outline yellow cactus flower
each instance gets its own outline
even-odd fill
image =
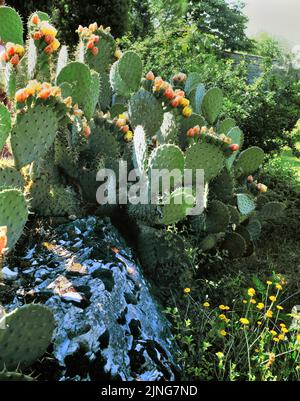
[[[183,109],[182,113],[184,117],[189,118],[192,114],[192,108],[188,106],[187,106]]]
[[[203,305],[203,307],[208,308],[210,306],[209,302],[204,302]]]
[[[256,308],[260,310],[264,308],[266,306],[261,302],[259,302],[256,306]]]
[[[249,321],[247,318],[240,318],[240,322],[244,325],[249,325],[250,322]]]
[[[42,21],[40,26],[40,30],[43,36],[50,35],[56,37],[57,33],[57,30],[47,21]]]
[[[124,136],[124,140],[127,142],[131,142],[133,138],[133,132],[129,130]]]
[[[55,40],[51,43],[51,46],[53,50],[54,51],[58,50],[59,46],[60,48],[60,43],[57,39],[53,39]]]
[[[256,293],[254,288],[249,288],[248,291],[247,290],[249,296],[252,297],[256,294],[254,293]]]
[[[184,107],[186,107],[190,105],[190,101],[187,99],[183,97],[181,97],[180,100],[180,105]]]
[[[18,44],[16,44],[15,47],[15,51],[21,58],[24,55],[25,51],[24,47]]]
[[[273,316],[273,312],[270,310],[268,310],[265,315],[265,317],[270,318],[274,317]]]

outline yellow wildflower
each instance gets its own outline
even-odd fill
[[[219,359],[222,359],[224,356],[225,355],[221,352],[217,352],[216,355]]]
[[[281,305],[277,305],[276,308],[279,310],[283,310],[283,307]]]
[[[282,288],[281,284],[276,284],[276,289],[280,290],[278,291],[282,290]]]
[[[260,302],[256,305],[256,309],[257,308],[260,310],[264,308],[266,306],[261,302]]]
[[[273,295],[268,298],[273,302],[275,302],[277,298],[275,298],[277,297]]]
[[[240,322],[244,325],[248,325],[250,323],[248,319],[246,318],[240,318]]]
[[[251,299],[250,302],[250,303],[255,304],[256,304],[256,300],[255,299]]]
[[[247,300],[243,300],[243,303],[246,304],[247,304]]]
[[[286,324],[282,323],[281,322],[279,326],[282,327],[286,327]]]
[[[184,290],[185,295],[186,294],[189,294],[191,290],[189,287],[186,287]]]
[[[272,285],[273,284],[271,280],[270,282],[269,279],[266,283],[268,284],[266,285]]]
[[[261,321],[257,321],[257,325],[259,326],[263,324],[262,323]]]
[[[210,306],[209,302],[204,302],[203,305],[203,307],[208,308]]]
[[[248,295],[251,297],[253,297],[255,294],[256,293],[254,288],[249,288],[248,291]]]
[[[273,338],[274,342],[279,342],[279,338],[275,337]]]
[[[300,343],[300,333],[298,333],[296,339],[298,340],[296,341]]]
[[[283,333],[288,333],[288,329],[286,327],[282,327],[281,330]]]
[[[270,330],[270,334],[271,333],[273,337],[277,335],[277,332],[274,330]]]
[[[285,339],[285,335],[283,334],[279,334],[278,336],[279,340],[283,341]]]
[[[227,334],[228,333],[224,330],[220,330],[219,333],[220,335],[225,337]]]
[[[220,314],[219,317],[221,320],[226,320],[227,319],[225,315],[224,314]]]
[[[270,310],[268,310],[265,315],[267,318],[272,318],[273,314],[274,313]]]
[[[222,310],[228,310],[231,309],[227,306],[223,305],[219,305],[219,309]]]

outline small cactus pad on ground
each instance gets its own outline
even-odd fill
[[[18,368],[24,368],[28,367],[32,364],[45,353],[51,341],[55,325],[53,315],[50,309],[42,305],[34,304],[30,304],[17,309],[3,317],[0,322],[5,328],[0,331],[0,368],[11,370]]]

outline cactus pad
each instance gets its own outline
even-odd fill
[[[248,215],[254,211],[256,206],[253,199],[248,195],[247,194],[239,193],[241,194],[237,194],[237,205],[239,210],[242,215]]]
[[[261,210],[260,210],[258,215],[260,220],[272,220],[276,219],[282,215],[284,211],[285,207],[284,203],[273,201],[274,202],[269,202],[264,205]]]
[[[18,115],[17,119],[11,134],[11,143],[15,161],[16,167],[20,168],[44,156],[54,141],[58,126],[58,120],[55,111],[51,108],[41,104],[29,109],[24,113]]]
[[[189,74],[185,83],[185,85],[184,90],[188,96],[190,95],[192,91],[196,89],[199,84],[201,84],[202,78],[200,74],[196,72],[193,72]]]
[[[24,187],[24,179],[21,174],[13,165],[13,163],[9,160],[3,159],[1,160],[0,161],[0,187],[2,186],[9,187],[13,187],[21,189]]]
[[[222,91],[218,88],[212,88],[208,90],[204,96],[202,103],[202,113],[203,115],[210,125],[213,125],[217,119],[222,109],[223,103],[223,96]]]
[[[240,234],[236,233],[228,233],[222,245],[222,249],[226,250],[227,251],[230,258],[238,258],[243,256],[246,251],[246,246],[247,248],[246,242],[242,236]]]
[[[190,94],[189,97],[191,101],[191,105],[195,113],[201,114],[202,109],[202,104],[206,90],[205,91],[205,87],[203,84],[199,84]]]
[[[232,128],[236,127],[236,122],[234,119],[230,118],[227,118],[225,119],[219,123],[217,127],[217,131],[219,134],[223,134],[227,135]]]
[[[165,225],[174,224],[179,221],[185,218],[187,215],[188,210],[192,208],[196,199],[192,195],[190,189],[178,188],[168,196],[168,205],[167,203],[163,205],[162,210],[163,215],[161,219],[157,223]],[[176,203],[179,202],[179,204]]]
[[[217,200],[213,200],[210,204],[207,212],[206,221],[206,229],[208,233],[212,233],[225,232],[230,220],[230,216],[227,208],[225,204]]]
[[[155,169],[159,170],[166,169],[170,172],[174,169],[179,169],[183,174],[184,166],[184,157],[183,153],[180,148],[175,145],[171,144],[167,144],[156,147],[152,152],[149,159],[149,169],[151,170]]]
[[[264,153],[262,149],[258,147],[251,147],[241,152],[234,166],[235,172],[237,176],[245,176],[249,174],[254,173],[260,166],[263,163],[264,159]]]
[[[123,96],[128,98],[132,93],[137,91],[140,86],[142,76],[142,72],[143,68],[141,59],[135,52],[131,51],[126,51],[123,55],[113,66],[110,73],[110,80],[113,91],[119,95]]]
[[[23,43],[23,26],[21,18],[17,12],[11,7],[1,6],[0,9],[0,41],[4,42],[10,42],[22,45]]]
[[[238,144],[240,149],[242,148],[244,136],[243,132],[237,127],[233,127],[226,135],[232,139],[232,144]],[[237,156],[238,152],[234,152],[230,157],[226,159],[226,165],[229,170],[232,166]]]
[[[0,151],[1,151],[9,135],[11,128],[11,120],[10,113],[6,107],[2,104],[0,102]]]
[[[129,110],[128,108],[130,123],[135,128],[140,124],[144,129],[146,134],[150,137],[154,136],[161,126],[163,122],[164,114],[162,106],[160,102],[156,99],[154,95],[142,89],[136,93],[132,96],[129,102]]]
[[[239,212],[236,207],[235,207],[231,205],[227,205],[227,207],[230,217],[230,224],[238,225],[240,222],[240,216]]]
[[[85,56],[85,60],[88,64],[90,68],[100,73],[108,73],[110,66],[114,62],[115,58],[114,53],[115,55],[116,45],[114,39],[110,33],[102,30],[97,30],[94,34],[100,37],[100,40],[94,45],[98,48],[98,52],[96,56],[91,53],[90,51],[86,51]]]
[[[0,190],[0,226],[7,226],[8,247],[10,251],[19,239],[23,232],[28,216],[28,212],[27,203],[23,194],[20,190],[7,188]]]
[[[210,189],[219,200],[226,203],[231,202],[232,198],[233,198],[234,188],[234,180],[230,172],[225,168],[221,171],[221,172],[210,184]]]
[[[0,322],[5,325],[5,329],[0,330],[0,368],[15,369],[18,367],[25,368],[31,365],[45,353],[51,341],[54,328],[54,319],[51,310],[45,306],[36,304],[31,304],[22,307],[4,316]]]
[[[196,169],[204,169],[204,178],[207,183],[209,181],[218,175],[224,166],[225,158],[221,149],[216,146],[212,144],[204,143],[197,143],[188,148],[186,152],[185,169],[193,169],[193,174],[195,177]]]
[[[255,241],[259,239],[261,232],[262,228],[261,223],[256,219],[252,219],[246,227],[250,235],[252,241]]]

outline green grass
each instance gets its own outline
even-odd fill
[[[292,150],[288,148],[285,148],[282,153],[278,158],[279,163],[281,164],[283,168],[288,168],[294,170],[297,177],[300,183],[300,158],[295,157],[292,153]]]

